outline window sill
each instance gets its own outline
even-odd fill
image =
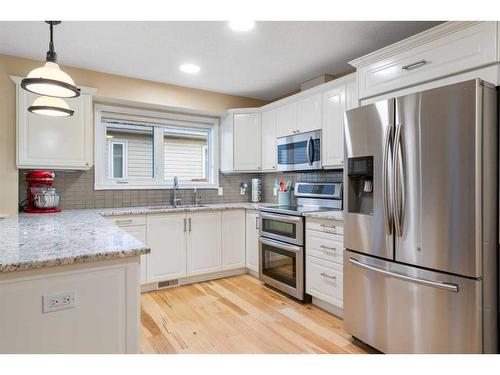
[[[174,185],[145,185],[123,184],[102,185],[94,184],[94,190],[172,190]],[[219,188],[219,186],[214,184],[206,184],[202,185],[190,184],[179,184],[179,190],[191,190],[195,188],[199,190],[215,190]]]

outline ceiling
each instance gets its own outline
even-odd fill
[[[235,32],[229,28],[227,22],[220,21],[188,22],[180,21],[160,22],[68,21],[56,26],[54,40],[60,64],[132,77],[268,100],[282,96],[298,89],[301,82],[325,73],[336,75],[352,69],[348,61],[434,26],[440,22],[365,22],[257,22],[255,29],[245,32]],[[0,53],[40,60],[44,60],[48,42],[48,25],[42,22],[0,22]],[[184,63],[195,63],[201,67],[201,72],[191,75],[181,72],[178,67]]]

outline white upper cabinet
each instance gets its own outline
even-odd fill
[[[302,133],[321,129],[322,125],[321,121],[322,115],[322,105],[321,107],[322,100],[321,93],[317,93],[312,95],[307,96],[297,102],[297,126],[296,133]]]
[[[20,85],[21,77],[11,77],[16,84],[17,110],[17,168],[39,168],[56,169],[83,170],[92,168],[93,133],[92,112],[92,93],[95,93],[95,89],[87,88],[82,88],[82,94],[76,98],[68,98],[64,99],[72,110],[74,110],[74,115],[70,117],[52,117],[30,113],[27,109],[38,96],[21,88]]]
[[[262,171],[275,171],[277,163],[276,158],[277,147],[276,144],[276,111],[275,109],[262,112]]]
[[[497,31],[497,22],[447,22],[441,25],[418,34],[350,62],[353,66],[357,68],[359,96],[360,99],[367,98],[387,93],[422,83],[436,80],[440,78],[483,67],[496,62],[498,58]]]
[[[186,276],[186,245],[187,221],[185,213],[171,213],[163,214],[147,215],[147,244],[151,248],[151,252],[147,257],[147,280],[149,283],[174,279]]]
[[[255,171],[261,169],[261,144],[262,140],[261,135],[261,113],[250,113],[248,114],[242,113],[240,114],[234,114],[234,171]]]
[[[189,213],[187,219],[188,242],[187,251],[187,274],[190,276],[219,271],[222,269],[221,234],[221,211],[214,212],[206,211],[207,212]]]
[[[224,270],[237,268],[241,267],[245,267],[245,209],[240,210],[230,210],[222,211],[222,265]]]
[[[344,115],[346,108],[346,85],[342,85],[328,91],[323,94],[323,116],[322,139],[322,166],[328,168],[343,167],[344,161]]]
[[[276,108],[276,121],[277,137],[281,137],[293,134],[297,131],[297,102],[292,102],[283,105]]]
[[[261,136],[261,115],[260,110],[254,108],[254,111],[247,109],[233,109],[222,116],[220,128],[220,170],[223,172],[257,172],[262,169],[261,160],[262,134]]]

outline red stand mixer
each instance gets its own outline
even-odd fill
[[[58,207],[60,198],[58,193],[57,195],[53,186],[55,180],[55,174],[53,171],[35,170],[27,173],[26,180],[28,184],[27,194],[28,198],[28,203],[24,210],[25,212],[34,213],[56,213],[62,211]]]

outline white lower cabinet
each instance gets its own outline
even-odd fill
[[[148,256],[147,265],[147,282],[149,283],[174,279],[186,276],[186,213],[170,213],[168,214],[161,214],[147,215],[147,244],[151,248],[151,252]]]
[[[312,218],[306,218],[306,292],[317,299],[327,303],[333,306],[332,312],[336,314],[341,313],[343,306],[343,222],[335,220],[327,220]]]
[[[245,210],[227,210],[222,212],[222,268],[225,270],[234,268],[245,267]]]
[[[343,307],[343,278],[342,265],[311,256],[306,256],[306,292],[316,298],[341,308]]]
[[[259,211],[249,210],[246,213],[246,267],[251,270],[255,272],[259,272]]]
[[[221,238],[221,211],[206,211],[208,212],[188,213],[187,222],[188,229],[187,264],[187,275],[190,276],[218,271],[222,270]]]
[[[140,241],[144,244],[147,244],[146,218],[145,215],[126,215],[122,216],[112,216],[108,218],[116,225]],[[147,283],[147,255],[140,255],[140,280],[141,284]]]

